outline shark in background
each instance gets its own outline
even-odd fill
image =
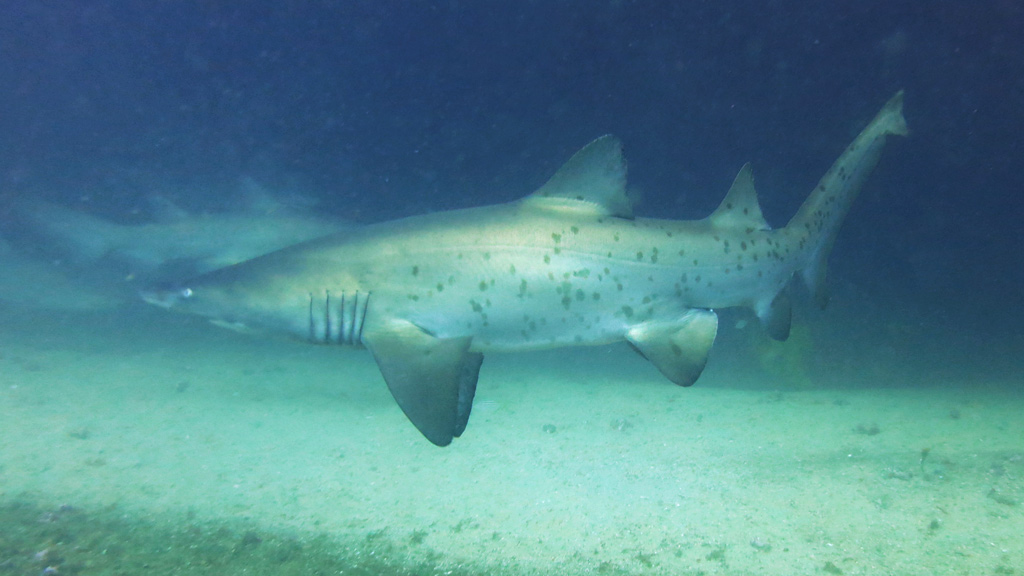
[[[720,206],[705,220],[681,221],[635,217],[626,194],[626,166],[618,139],[606,135],[585,146],[532,195],[512,203],[429,214],[372,225],[294,246],[143,294],[150,303],[208,317],[222,324],[291,335],[314,343],[364,346],[372,353],[394,398],[414,425],[430,442],[443,447],[466,430],[484,353],[628,342],[674,383],[688,387],[700,376],[719,329],[716,309],[734,307],[752,308],[770,336],[782,340],[789,335],[791,308],[785,288],[797,276],[824,305],[826,262],[846,214],[879,158],[888,135],[906,135],[901,92],[895,95],[837,159],[787,224],[773,230],[762,216],[749,165],[742,168]]]
[[[236,209],[194,214],[157,195],[150,197],[147,221],[124,223],[60,204],[30,200],[10,204],[0,224],[0,301],[23,307],[83,310],[106,309],[136,301],[137,283],[150,283],[165,278],[199,274],[250,259],[301,242],[352,228],[352,223],[315,214],[308,201],[298,198],[277,196],[250,179],[242,181]]]
[[[150,198],[153,205],[153,221],[129,224],[120,223],[57,204],[38,202],[17,207],[16,216],[31,236],[46,242],[51,252],[79,264],[90,264],[104,258],[120,262],[134,275],[151,278],[166,269],[173,271],[188,270],[197,274],[238,263],[298,243],[344,230],[353,225],[338,219],[326,218],[261,201],[258,205],[239,211],[189,213],[161,197]]]
[[[91,311],[112,309],[124,303],[124,297],[114,291],[95,286],[65,274],[61,268],[48,261],[33,257],[16,249],[0,235],[0,303],[23,309],[39,309],[69,311]]]

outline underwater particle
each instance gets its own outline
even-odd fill
[[[715,560],[725,564],[725,558],[726,546],[720,546],[705,556],[705,560]]]
[[[822,570],[830,574],[834,574],[839,575],[843,574],[843,571],[836,565],[830,561],[826,561]]]
[[[634,557],[635,560],[647,568],[652,568],[654,564],[653,563],[653,554],[640,552],[638,552]]]
[[[546,433],[553,434],[557,431],[557,429],[555,425],[549,423],[542,426],[542,431]]]
[[[931,448],[929,447],[921,448],[920,457],[919,463],[921,470],[923,476],[925,474],[924,469],[924,465],[925,461],[930,454]]]
[[[78,427],[71,430],[67,433],[70,437],[81,440],[85,440],[89,438],[91,434],[90,430],[85,427]]]
[[[468,518],[466,518],[461,520],[450,529],[454,533],[461,533],[464,529],[469,528],[476,528],[478,527],[475,521]]]
[[[615,420],[611,422],[612,429],[622,432],[633,428],[634,426],[632,422],[625,418],[621,418]]]
[[[752,547],[761,552],[771,552],[772,548],[771,544],[766,542],[760,538],[756,537],[749,543]]]
[[[895,467],[888,467],[883,472],[883,478],[888,479],[894,479],[904,481],[909,481],[914,477],[912,472],[902,470]]]
[[[1006,506],[1015,506],[1019,504],[1018,499],[999,491],[994,487],[989,490],[986,496],[996,502]]]
[[[854,429],[855,433],[869,436],[873,436],[879,434],[880,430],[879,426],[875,423],[863,424],[863,423],[857,425]]]
[[[40,564],[48,564],[54,555],[53,551],[49,546],[40,551],[36,552],[33,556],[33,561]]]
[[[961,412],[958,408],[954,408],[950,410],[948,414],[951,419],[955,420],[959,420],[961,417]]]
[[[240,543],[242,547],[252,547],[257,546],[263,542],[263,538],[254,530],[247,530],[242,536]]]

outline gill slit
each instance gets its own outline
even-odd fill
[[[371,293],[357,291],[351,292],[341,291],[339,295],[328,290],[321,296],[309,292],[308,321],[308,339],[313,342],[322,343],[335,343],[345,345],[360,345]]]

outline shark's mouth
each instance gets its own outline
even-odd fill
[[[364,324],[371,293],[357,291],[351,292],[341,291],[334,293],[328,290],[320,294],[309,293],[309,341],[317,343],[352,345],[361,345]]]

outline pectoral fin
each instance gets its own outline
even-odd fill
[[[683,386],[692,385],[701,374],[706,364],[708,355],[716,337],[718,322],[717,315],[710,310],[690,309],[680,320],[672,322],[648,322],[634,326],[626,333],[627,340],[646,358],[674,383]]]
[[[363,334],[363,342],[372,353],[394,398],[409,419],[429,441],[439,446],[445,446],[464,431],[468,422],[479,371],[483,358],[482,354],[469,352],[470,338],[441,339],[429,334],[410,322],[394,321]]]

